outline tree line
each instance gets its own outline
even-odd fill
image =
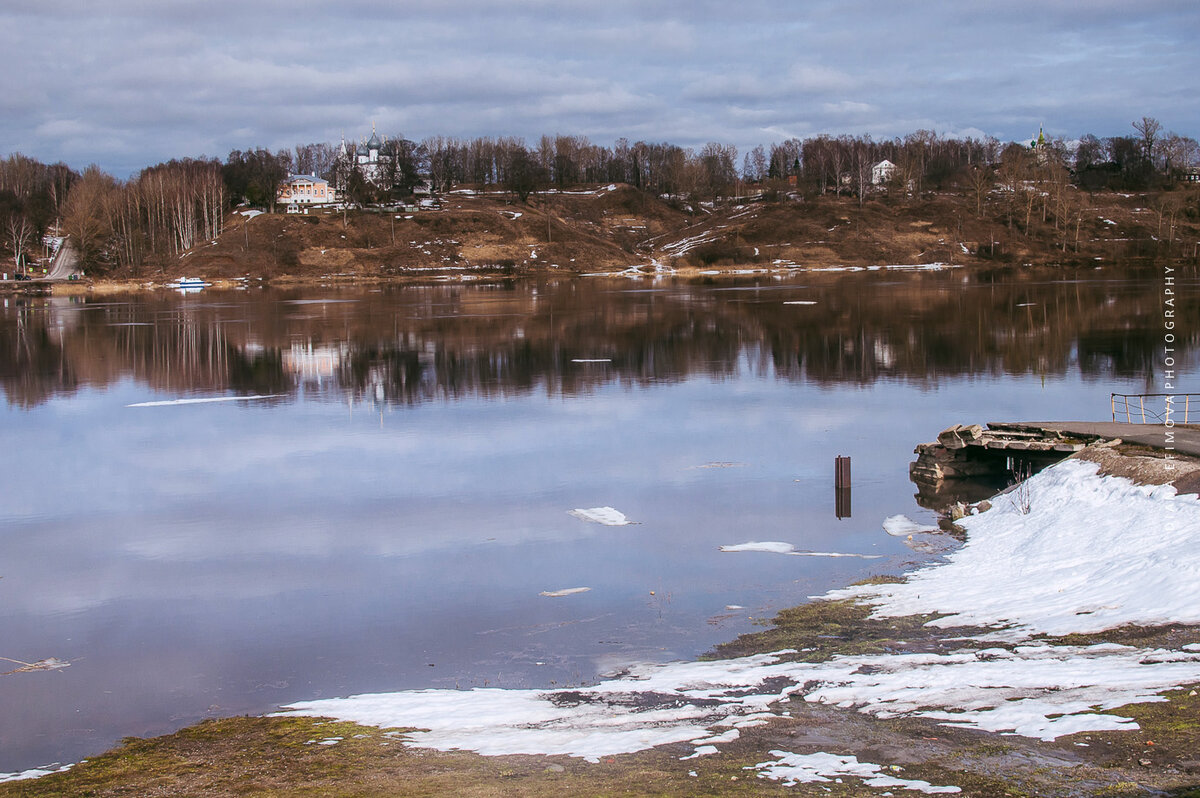
[[[1195,139],[1168,132],[1152,117],[1132,123],[1133,135],[1102,138],[1085,134],[1072,149],[1061,139],[1003,145],[995,138],[954,138],[923,129],[894,139],[823,135],[756,146],[739,158],[737,147],[713,141],[696,150],[664,142],[617,140],[610,146],[595,144],[583,136],[542,136],[534,145],[513,137],[460,138],[433,136],[417,142],[398,135],[384,139],[377,173],[366,174],[357,162],[357,146],[311,143],[273,152],[264,148],[232,151],[225,160],[184,158],[150,166],[123,182],[93,166],[79,173],[60,163],[48,165],[16,153],[0,161],[0,240],[14,267],[45,253],[40,243],[50,229],[72,238],[86,268],[122,268],[135,275],[145,268],[163,264],[199,243],[220,236],[226,213],[239,202],[273,210],[278,186],[290,174],[312,174],[329,180],[351,204],[397,201],[425,184],[433,193],[462,188],[510,191],[524,202],[534,192],[607,183],[625,183],[654,195],[687,202],[710,201],[752,190],[854,196],[861,202],[874,191],[872,167],[885,159],[895,164],[885,187],[893,196],[919,195],[925,191],[954,189],[973,198],[981,216],[986,198],[999,186],[1002,192],[1001,213],[1008,226],[1028,225],[1036,213],[1044,221],[1053,220],[1066,250],[1072,220],[1078,232],[1079,201],[1064,189],[1070,185],[1087,190],[1148,190],[1168,186],[1196,167],[1200,148]]]

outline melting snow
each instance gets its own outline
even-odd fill
[[[523,753],[566,754],[591,760],[669,743],[692,742],[695,755],[738,736],[738,726],[782,718],[778,703],[792,697],[880,717],[921,716],[948,725],[1049,740],[1079,732],[1138,728],[1132,719],[1103,712],[1132,703],[1162,701],[1161,691],[1200,680],[1200,647],[1146,650],[1122,645],[1060,646],[1038,644],[935,653],[840,656],[818,663],[783,661],[787,651],[722,661],[635,665],[622,677],[571,690],[491,689],[410,691],[295,703],[280,714],[328,717],[388,728],[416,728],[401,738],[410,744],[442,750],[465,749],[488,755]],[[1096,464],[1069,460],[1029,478],[1032,509],[1027,516],[1002,502],[963,521],[970,540],[944,562],[917,571],[903,584],[861,586],[828,593],[827,598],[854,598],[876,604],[876,616],[952,613],[932,625],[982,624],[1007,627],[1009,637],[1098,631],[1129,623],[1200,623],[1194,587],[1200,579],[1200,500],[1165,487],[1137,486],[1122,478],[1098,476]],[[888,778],[879,766],[832,754],[816,759],[775,750],[776,761],[755,766],[766,777],[801,782],[805,773],[826,779],[840,775],[862,778],[870,785],[949,792],[954,789]],[[722,548],[795,553],[790,544],[773,542]]]
[[[808,755],[801,755],[779,750],[771,750],[771,755],[777,757],[777,761],[761,763],[749,768],[760,770],[759,777],[780,781],[789,787],[801,783],[828,782],[841,776],[849,776],[861,779],[868,786],[882,788],[893,787],[933,794],[944,793],[961,793],[961,788],[954,786],[934,786],[924,780],[906,780],[883,774],[883,769],[880,765],[858,761],[855,756],[840,756],[822,752]]]
[[[1178,496],[1171,486],[1138,486],[1123,478],[1098,476],[1097,464],[1070,459],[1029,478],[1030,513],[1024,514],[1010,502],[997,501],[990,510],[957,522],[969,533],[965,546],[947,556],[948,562],[920,569],[899,584],[854,587],[829,593],[832,598],[858,597],[876,605],[876,617],[949,613],[932,624],[943,627],[967,625],[1006,626],[1008,638],[1019,640],[1040,632],[1052,635],[1093,633],[1127,624],[1200,623],[1200,602],[1196,601],[1195,585],[1200,584],[1200,502],[1195,495]]]
[[[1104,645],[1081,647],[1043,645],[935,654],[840,656],[823,663],[779,662],[782,652],[721,661],[634,666],[627,676],[572,690],[495,689],[405,691],[302,702],[287,706],[281,715],[325,717],[388,728],[405,727],[421,729],[401,737],[412,745],[443,750],[466,749],[486,755],[528,754],[569,755],[591,760],[679,741],[707,745],[737,738],[736,727],[714,737],[711,730],[751,719],[777,718],[771,707],[791,695],[884,718],[915,714],[947,724],[1050,740],[1078,732],[1138,728],[1131,719],[1099,712],[1135,702],[1155,701],[1160,691],[1200,679],[1200,654]]]
[[[43,768],[34,768],[20,772],[8,773],[0,773],[0,783],[38,778],[55,773],[68,771],[73,765],[71,763],[57,768],[50,766]]]

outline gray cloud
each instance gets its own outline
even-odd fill
[[[0,98],[0,150],[81,166],[93,161],[121,176],[163,159],[263,146],[275,148],[362,135],[374,120],[386,133],[425,136],[580,134],[604,144],[621,135],[695,146],[714,139],[747,148],[791,135],[851,133],[890,137],[924,126],[943,131],[980,131],[1006,139],[1025,139],[1042,123],[1051,135],[1126,134],[1132,119],[1154,115],[1169,129],[1195,136],[1200,130],[1200,105],[1192,86],[1200,63],[1191,38],[1200,27],[1200,8],[1189,2],[1064,2],[902,3],[751,0],[735,9],[721,2],[623,1],[566,4],[544,0],[416,0],[400,5],[375,1],[266,3],[45,0],[12,0],[0,13],[0,55],[12,82]]]

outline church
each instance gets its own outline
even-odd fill
[[[342,183],[348,177],[352,167],[356,166],[365,179],[377,187],[384,187],[389,175],[392,158],[391,154],[385,154],[386,140],[379,137],[372,123],[372,133],[370,139],[365,139],[360,143],[347,143],[343,134],[339,154],[344,168],[337,170]],[[338,188],[344,188],[343,184]]]

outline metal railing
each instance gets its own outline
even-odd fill
[[[1172,424],[1190,424],[1190,401],[1195,398],[1198,403],[1198,417],[1200,417],[1200,393],[1181,393],[1169,394],[1161,393],[1132,395],[1111,393],[1112,420],[1116,423],[1122,414],[1125,422],[1132,423],[1165,424],[1169,419]]]

